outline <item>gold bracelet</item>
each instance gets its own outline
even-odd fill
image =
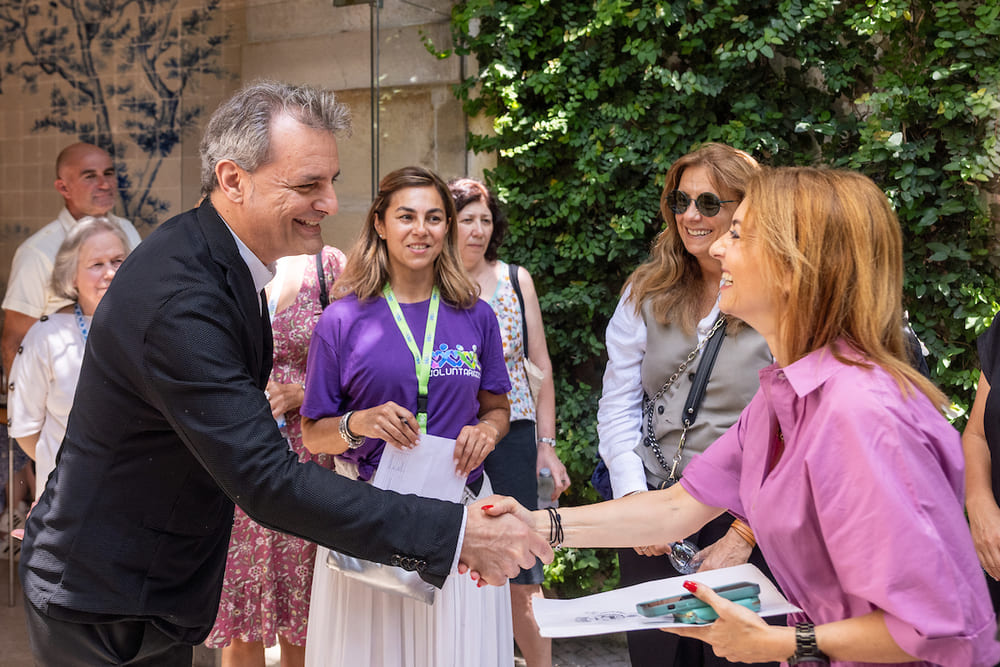
[[[756,546],[756,542],[754,534],[751,528],[746,523],[739,519],[735,519],[731,524],[731,528],[753,548]]]

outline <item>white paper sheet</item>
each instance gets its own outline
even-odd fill
[[[455,440],[421,433],[418,446],[409,450],[402,450],[386,444],[372,483],[377,488],[453,502],[461,500],[467,477],[456,474],[454,456]]]
[[[653,618],[644,617],[637,612],[636,604],[650,600],[687,593],[682,586],[683,581],[690,580],[713,587],[744,581],[758,583],[761,588],[761,616],[772,616],[802,611],[789,603],[772,583],[752,563],[738,566],[649,582],[598,594],[567,600],[532,598],[533,612],[543,637],[574,637],[682,625],[673,621],[673,616],[669,615]]]

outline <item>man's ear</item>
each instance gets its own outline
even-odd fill
[[[247,193],[249,183],[248,174],[232,160],[224,159],[218,162],[215,167],[215,174],[221,191],[226,198],[235,203],[242,203]]]
[[[59,194],[65,199],[69,199],[69,188],[61,178],[57,178],[54,182],[54,187]]]

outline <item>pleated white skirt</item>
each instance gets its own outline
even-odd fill
[[[430,605],[405,597],[381,592],[328,568],[326,564],[328,549],[320,547],[317,551],[312,588],[306,647],[306,667],[345,667],[349,666],[400,667],[510,667],[514,661],[509,585],[478,587],[467,574],[463,576],[453,573]],[[479,497],[493,494],[488,479],[484,481]]]

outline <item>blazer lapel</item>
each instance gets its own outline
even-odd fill
[[[266,301],[263,291],[259,293],[254,290],[253,280],[248,268],[239,253],[231,233],[207,198],[198,210],[198,218],[204,232],[214,259],[220,264],[225,272],[227,285],[237,304],[247,325],[247,337],[251,345],[249,358],[252,362],[250,369],[256,376],[257,383],[262,389],[266,384],[271,371],[272,353],[272,335]]]

